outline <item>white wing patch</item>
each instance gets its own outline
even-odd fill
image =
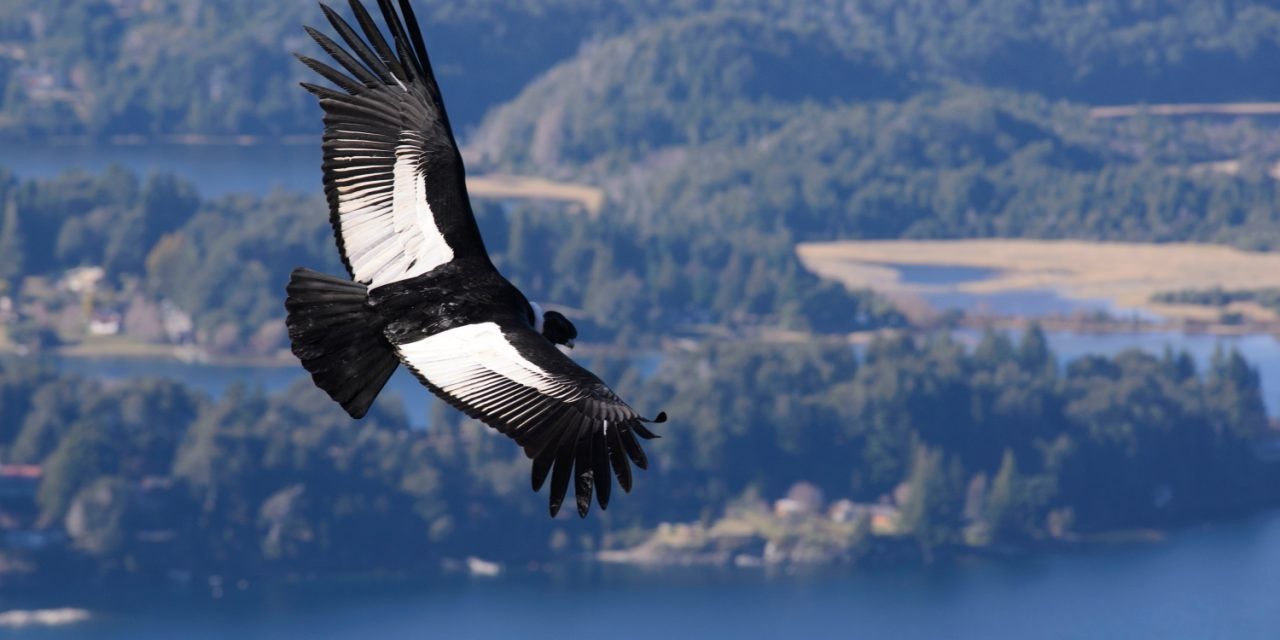
[[[356,280],[372,288],[421,275],[453,259],[454,254],[437,225],[426,195],[426,179],[422,169],[422,138],[414,132],[404,132],[392,159],[383,152],[362,148],[357,140],[348,151],[353,155],[336,158],[346,163],[333,169],[338,198],[338,217],[345,253]]]
[[[570,382],[559,379],[528,360],[507,339],[496,323],[480,323],[451,329],[418,341],[397,346],[401,357],[416,372],[444,392],[495,417],[508,420],[527,417],[521,414],[535,403],[528,397],[530,389],[540,396],[571,404],[588,394]]]

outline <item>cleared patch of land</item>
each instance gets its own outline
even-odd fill
[[[595,217],[601,210],[605,198],[603,190],[588,185],[558,182],[540,178],[492,174],[492,175],[469,177],[466,183],[471,196],[500,199],[540,199],[567,202],[579,205],[588,215]]]
[[[935,291],[957,291],[977,294],[1021,291],[1052,290],[1065,297],[1079,299],[1109,299],[1118,307],[1148,310],[1164,317],[1214,321],[1223,309],[1192,305],[1161,304],[1151,301],[1155,293],[1190,289],[1199,290],[1217,287],[1228,290],[1280,287],[1280,254],[1253,253],[1219,245],[1114,243],[998,239],[994,240],[924,241],[849,241],[799,244],[796,251],[805,266],[822,277],[837,280],[852,288],[871,287],[890,295],[908,296]],[[981,268],[996,271],[991,277],[944,285],[924,285],[903,282],[893,265],[918,265]],[[1258,321],[1278,321],[1276,314],[1255,304],[1228,308]]]
[[[1208,115],[1237,116],[1273,116],[1280,115],[1280,102],[1238,102],[1236,103],[1189,103],[1105,106],[1090,108],[1090,116],[1095,119],[1130,117],[1142,115],[1163,116],[1185,116]]]

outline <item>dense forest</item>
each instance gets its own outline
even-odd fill
[[[477,555],[509,562],[547,561],[634,543],[659,522],[715,518],[748,496],[781,497],[793,483],[808,483],[829,496],[869,503],[895,500],[903,515],[892,539],[933,556],[967,548],[1066,542],[1089,532],[1201,522],[1280,504],[1280,468],[1254,455],[1268,429],[1255,372],[1236,353],[1220,353],[1203,373],[1185,355],[1093,357],[1062,367],[1035,329],[1018,341],[990,333],[971,351],[947,338],[877,340],[860,356],[841,348],[723,343],[667,352],[657,374],[646,378],[620,360],[593,363],[641,406],[662,406],[679,417],[650,448],[651,469],[638,477],[634,491],[587,520],[546,518],[545,503],[527,489],[528,461],[501,435],[451,412],[437,412],[428,430],[410,429],[395,400],[380,400],[371,416],[356,425],[308,383],[273,396],[240,387],[217,401],[164,380],[141,380],[111,385],[53,372],[31,360],[0,360],[0,450],[9,461],[44,464],[36,505],[46,522],[66,521],[79,561],[106,571],[161,575],[175,569],[219,572],[226,576],[434,569],[442,559]],[[867,546],[860,557],[875,562],[878,546]]]
[[[1095,104],[1142,102],[1278,99],[1280,83],[1272,72],[1280,12],[1268,2],[1137,0],[1103,3],[1011,0],[911,1],[741,2],[737,0],[626,1],[602,4],[580,0],[465,2],[425,0],[418,3],[457,123],[475,124],[491,105],[509,99],[535,78],[570,57],[627,58],[638,80],[678,81],[663,69],[685,51],[698,51],[704,69],[724,70],[724,81],[747,93],[809,94],[816,83],[828,97],[884,95],[949,81],[1023,90]],[[271,135],[315,132],[317,118],[294,84],[303,74],[287,52],[310,47],[297,25],[321,20],[311,1],[263,2],[248,0],[53,0],[37,3],[7,0],[0,3],[0,109],[7,118],[3,129],[18,136],[194,133]],[[676,85],[650,98],[674,97],[686,88]]]

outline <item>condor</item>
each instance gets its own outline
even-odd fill
[[[532,461],[532,487],[537,492],[550,475],[549,513],[555,517],[573,480],[578,513],[585,518],[594,495],[602,510],[608,506],[613,476],[626,492],[632,485],[631,465],[645,469],[648,462],[637,438],[655,438],[645,423],[666,421],[665,413],[652,420],[640,416],[597,377],[566,356],[556,345],[572,347],[578,331],[563,314],[538,308],[498,272],[488,256],[469,202],[462,161],[410,2],[378,1],[391,42],[358,0],[350,1],[359,32],[329,7],[320,7],[345,47],[311,27],[306,30],[338,67],[300,55],[298,59],[334,86],[302,85],[317,98],[324,114],[323,180],[338,249],[350,280],[296,268],[287,287],[287,323],[292,349],[319,387],[356,419],[362,417],[398,365],[404,363],[430,391],[461,411],[512,438]]]

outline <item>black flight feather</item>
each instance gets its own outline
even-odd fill
[[[311,27],[307,26],[305,30],[320,47],[353,76],[368,87],[375,87],[381,84],[380,80],[363,65],[355,59],[340,46],[324,34]]]
[[[549,508],[552,518],[558,513],[565,497],[571,477],[575,449],[572,445],[578,434],[578,425],[575,420],[566,429],[558,447],[552,477],[549,500]]]
[[[585,518],[591,505],[592,496],[594,468],[592,462],[592,434],[585,429],[580,433],[576,446],[575,471],[575,495],[579,517]]]
[[[401,65],[400,61],[391,50],[378,27],[362,4],[357,0],[350,0],[353,12],[367,39],[382,62],[382,66],[388,70],[391,75],[403,82],[411,82],[412,78]],[[384,13],[384,19],[388,18]]]
[[[325,5],[321,5],[322,9],[331,24],[353,53],[362,61],[367,69],[375,74],[383,85],[393,85],[397,82],[390,70],[369,48],[352,27],[335,11]]]
[[[611,493],[612,479],[607,443],[607,437],[603,430],[594,430],[590,435],[592,450],[593,479],[595,483],[595,491],[598,504],[602,510],[607,509]]]
[[[422,76],[417,62],[409,48],[408,39],[398,15],[389,0],[378,0],[379,7],[396,46],[396,52],[393,56],[388,47],[385,55],[394,57],[397,61],[406,77],[412,80]]]
[[[608,439],[608,446],[611,465],[624,492],[630,493],[632,483],[630,464],[623,448],[618,429],[614,428],[606,431]]]
[[[363,90],[364,87],[332,67],[307,56],[294,53],[295,57],[305,65],[326,79],[345,90],[350,94],[355,94]]]

